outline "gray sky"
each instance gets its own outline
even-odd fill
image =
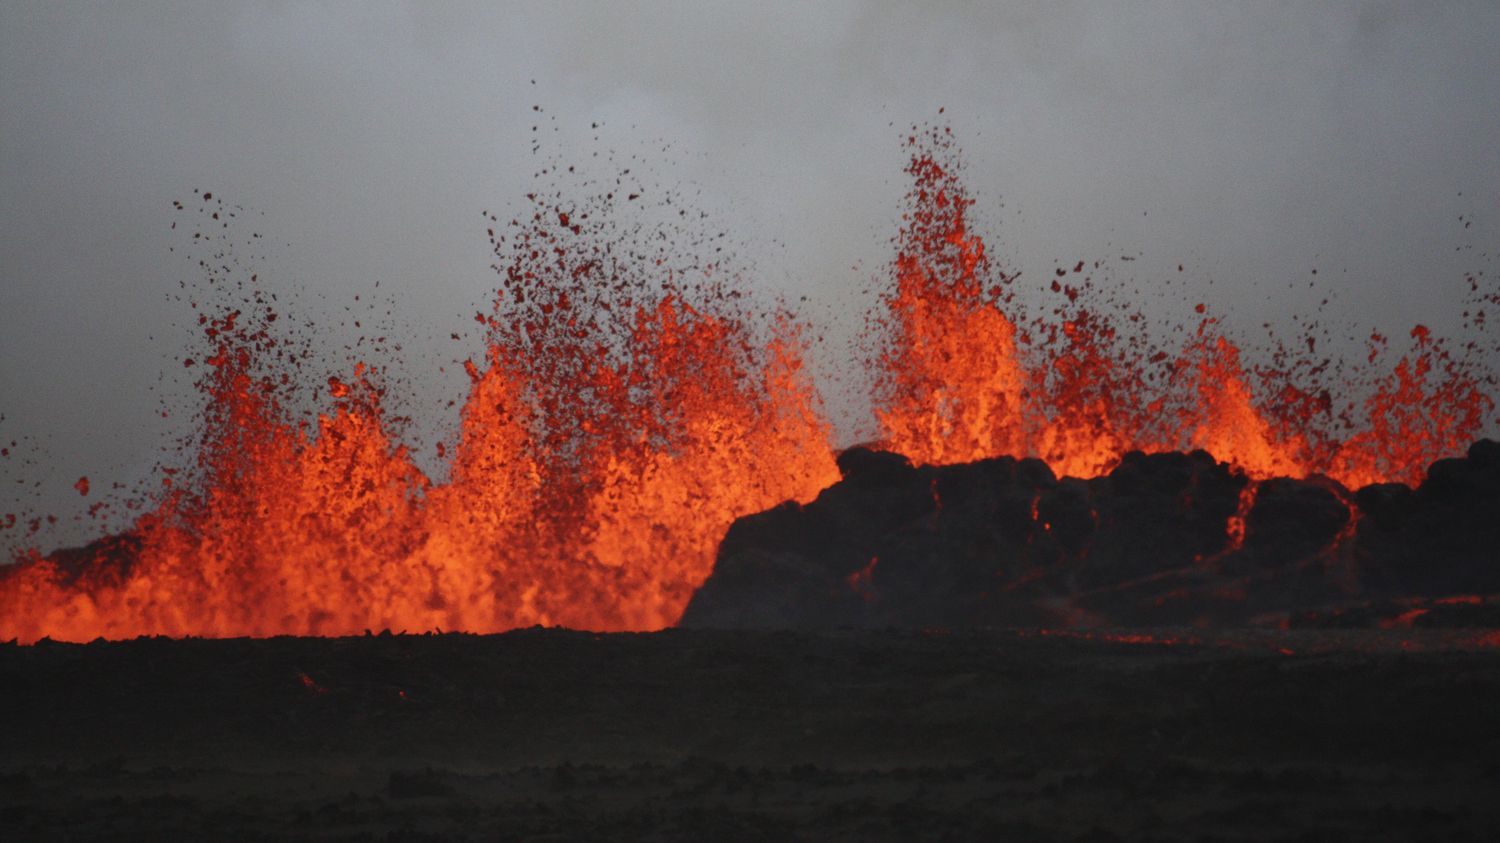
[[[1330,317],[1395,332],[1422,320],[1441,332],[1456,325],[1467,270],[1489,271],[1500,235],[1500,3],[753,3],[609,4],[19,3],[0,0],[0,444],[22,443],[0,466],[0,513],[20,505],[70,518],[114,483],[137,485],[186,418],[161,419],[160,407],[191,405],[176,364],[191,336],[187,306],[168,298],[194,276],[169,204],[204,188],[250,209],[267,241],[259,273],[270,289],[302,288],[333,304],[380,286],[397,304],[421,429],[441,430],[465,384],[449,362],[477,350],[447,337],[488,301],[494,281],[479,211],[519,209],[538,161],[529,151],[538,103],[560,158],[588,155],[594,120],[605,123],[600,146],[647,157],[664,184],[681,184],[737,242],[765,292],[810,296],[809,316],[855,324],[890,248],[903,193],[903,128],[944,111],[961,141],[985,233],[1004,264],[1038,281],[1058,262],[1116,258],[1114,280],[1142,285],[1152,314],[1181,320],[1199,298],[1249,332],[1266,320],[1283,326],[1331,293]],[[863,433],[858,401],[838,404],[844,439]],[[83,538],[97,527],[64,524],[42,543]],[[84,502],[70,486],[86,473],[97,490]]]

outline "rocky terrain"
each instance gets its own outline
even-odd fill
[[[804,506],[791,504],[735,522],[679,629],[642,635],[531,629],[499,635],[369,635],[354,638],[164,639],[0,647],[0,827],[6,840],[1330,840],[1492,840],[1500,838],[1500,563],[1500,443],[1478,442],[1464,458],[1435,462],[1421,487],[1375,486],[1350,492],[1327,479],[1250,481],[1205,453],[1133,454],[1097,480],[1057,479],[1041,461],[1005,459],[919,469],[899,455],[855,448],[839,457],[844,479]],[[132,564],[129,535],[53,556],[67,573]]]
[[[1251,480],[1205,453],[1128,454],[1116,469],[1096,479],[1056,478],[1041,460],[1001,458],[941,467],[914,467],[900,455],[855,447],[839,457],[843,479],[807,505],[788,504],[734,523],[721,545],[713,575],[692,599],[682,624],[725,628],[1101,626],[1318,626],[1435,624],[1500,626],[1500,566],[1500,442],[1476,442],[1465,457],[1434,462],[1419,488],[1387,483],[1351,491],[1326,478]]]

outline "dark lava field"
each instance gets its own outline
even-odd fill
[[[607,635],[540,629],[497,635],[380,635],[343,639],[165,640],[0,646],[0,823],[6,840],[1491,840],[1500,839],[1500,653],[1474,630],[1108,631],[673,631]]]
[[[1500,443],[1478,442],[1465,457],[1435,463],[1420,487],[1375,486],[1352,492],[1320,479],[1267,481],[1254,488],[1206,454],[1130,455],[1105,478],[1057,480],[1039,461],[993,460],[941,468],[914,467],[900,456],[853,448],[839,457],[844,479],[807,505],[790,504],[735,522],[677,630],[639,634],[533,629],[500,634],[369,635],[343,638],[165,639],[0,645],[0,829],[8,840],[1024,840],[1461,840],[1500,841]]]

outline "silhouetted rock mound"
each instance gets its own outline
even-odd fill
[[[721,545],[714,573],[693,598],[681,624],[706,627],[860,627],[1264,625],[1343,626],[1500,625],[1500,603],[1484,597],[1500,593],[1500,442],[1474,443],[1466,457],[1435,462],[1420,488],[1384,483],[1352,492],[1329,478],[1250,480],[1205,452],[1126,455],[1112,473],[1094,479],[1056,478],[1040,460],[1005,457],[958,465],[916,467],[901,455],[854,447],[838,457],[843,479],[805,506],[792,503],[736,521]]]

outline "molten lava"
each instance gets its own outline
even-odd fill
[[[893,266],[895,281],[883,320],[886,344],[879,358],[876,417],[886,446],[920,463],[947,464],[1003,455],[1041,457],[1060,475],[1095,478],[1112,468],[1126,451],[1203,449],[1254,477],[1329,475],[1351,489],[1379,481],[1418,484],[1426,464],[1459,453],[1494,420],[1493,375],[1469,358],[1459,358],[1421,325],[1411,331],[1413,346],[1388,375],[1375,375],[1362,404],[1338,409],[1315,384],[1296,384],[1292,367],[1256,373],[1280,391],[1276,402],[1257,403],[1237,345],[1220,331],[1218,318],[1206,317],[1184,347],[1171,353],[1121,335],[1116,325],[1141,319],[1137,313],[1115,323],[1086,307],[1086,287],[1062,283],[1070,272],[1061,267],[1050,287],[1067,301],[1053,313],[1058,319],[1027,318],[1014,297],[1012,277],[995,268],[967,216],[974,201],[966,192],[950,130],[934,127],[908,136],[912,180]],[[1381,355],[1372,346],[1370,365]]]
[[[787,317],[770,326],[743,308],[730,271],[673,254],[670,238],[631,239],[609,224],[614,193],[576,206],[535,196],[531,216],[490,228],[501,282],[493,309],[476,317],[488,333],[484,357],[465,365],[471,380],[455,440],[438,448],[449,459],[445,481],[427,477],[393,435],[379,368],[363,365],[326,381],[332,402],[312,425],[296,421],[272,311],[262,297],[199,319],[208,348],[183,363],[199,376],[207,407],[190,478],[165,477],[163,498],[124,535],[95,545],[87,558],[36,555],[0,576],[0,639],[351,634],[370,629],[497,631],[535,624],[606,630],[649,630],[673,625],[713,567],[716,546],[733,520],[789,500],[808,501],[837,479],[829,427],[803,363],[799,328]],[[1301,376],[1320,367],[1246,371],[1238,348],[1207,315],[1181,349],[1162,351],[1127,330],[1140,314],[1114,318],[1092,306],[1082,262],[1050,283],[1063,302],[1048,318],[1028,317],[975,231],[950,132],[936,129],[912,133],[909,191],[881,325],[874,410],[887,447],[919,463],[946,464],[1004,455],[1041,457],[1059,476],[1100,477],[1131,451],[1204,449],[1252,477],[1327,475],[1350,488],[1386,480],[1415,484],[1432,460],[1460,453],[1490,422],[1495,406],[1482,373],[1418,326],[1407,354],[1347,407]],[[1250,481],[1226,527],[1226,553],[1242,546],[1257,486]],[[847,583],[869,599],[874,558]],[[1258,400],[1251,375],[1274,401]]]
[[[650,630],[672,625],[711,569],[717,543],[732,520],[791,499],[807,500],[838,478],[828,431],[802,365],[795,326],[783,321],[763,348],[712,284],[686,289],[652,278],[648,266],[615,267],[610,277],[565,263],[572,256],[611,246],[604,228],[585,231],[563,214],[556,226],[540,211],[516,232],[514,249],[497,240],[497,255],[510,258],[483,366],[475,366],[447,483],[433,483],[390,436],[375,372],[363,366],[328,383],[334,403],[311,430],[294,423],[284,405],[285,373],[264,370],[278,343],[267,328],[275,312],[234,310],[202,323],[212,349],[200,386],[208,398],[194,489],[176,488],[131,530],[138,544],[125,564],[91,564],[74,571],[52,559],[36,558],[0,583],[0,637],[83,639],[142,635],[341,635],[372,629],[498,631],[535,624],[606,630]]]

